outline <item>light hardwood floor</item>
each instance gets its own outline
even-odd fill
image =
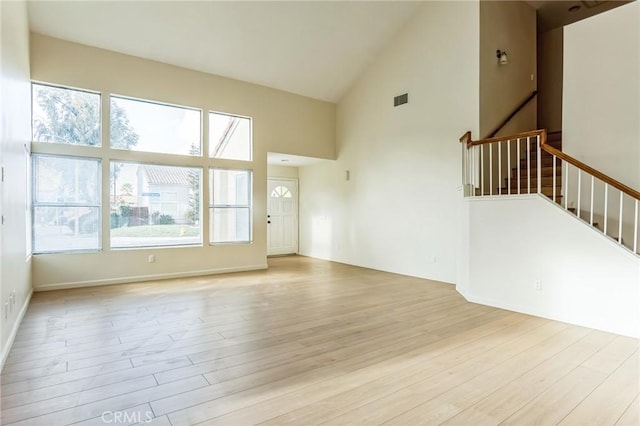
[[[33,299],[1,376],[2,424],[60,425],[119,424],[187,425],[191,424],[404,425],[564,424],[640,425],[638,340],[466,302],[450,285],[302,257],[270,258],[268,271],[39,293]]]

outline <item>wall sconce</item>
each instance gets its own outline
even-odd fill
[[[498,63],[501,65],[505,65],[509,63],[508,59],[507,54],[505,51],[497,50],[496,53],[496,55],[498,59]]]

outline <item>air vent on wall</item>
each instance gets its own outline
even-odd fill
[[[395,107],[408,103],[408,93],[407,93],[394,97],[394,107]]]

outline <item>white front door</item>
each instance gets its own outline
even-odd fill
[[[274,179],[268,179],[268,197],[267,220],[268,240],[267,255],[293,254],[298,252],[298,184],[297,180],[289,179]]]

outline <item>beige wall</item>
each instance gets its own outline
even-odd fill
[[[562,130],[562,92],[563,70],[563,28],[562,27],[544,33],[538,34],[538,62],[537,66],[538,70],[538,99],[537,110],[538,128],[546,128],[549,132]]]
[[[480,1],[480,137],[488,137],[536,88],[536,11],[524,2],[514,1]],[[491,146],[485,145],[480,149],[484,149],[483,160],[484,194],[495,194],[506,185],[502,178],[509,174],[506,148],[501,151],[501,162],[499,161],[497,147],[490,152]],[[498,132],[496,136],[510,135],[521,132],[537,129],[537,99],[534,98]],[[498,49],[507,52],[509,63],[501,66],[495,53]],[[515,150],[512,151],[511,165],[517,163]],[[479,137],[473,134],[474,139]]]
[[[478,49],[479,19],[478,4],[474,2],[426,2],[409,23],[390,43],[339,103],[337,132],[338,160],[300,168],[300,254],[448,282],[455,282],[460,260],[457,241],[460,222],[456,212],[461,201],[461,150],[458,138],[467,130],[478,133]],[[393,97],[408,92],[409,104],[393,108]],[[350,170],[350,180],[346,180],[346,170]]]
[[[635,189],[640,191],[640,3],[634,2],[564,27],[563,131],[563,149],[566,153]],[[634,198],[624,197],[622,219],[623,225],[622,236],[627,247],[633,247],[635,212]],[[617,190],[610,189],[607,195],[607,234],[618,238],[619,212],[619,194]],[[594,192],[594,208],[595,220],[604,228],[604,185],[596,181]],[[571,173],[567,200],[577,206],[577,174]],[[590,181],[583,176],[582,181],[581,205],[583,210],[590,204]]]
[[[283,178],[293,178],[297,179],[299,174],[297,167],[283,166],[272,165],[268,165],[267,170],[267,176],[270,178],[274,178],[278,177]]]
[[[35,289],[49,289],[64,286],[87,285],[258,268],[266,267],[266,226],[263,220],[254,220],[266,215],[266,186],[267,172],[266,155],[268,151],[329,159],[335,158],[335,105],[264,87],[56,39],[32,33],[31,42],[31,76],[33,80],[65,85],[99,91],[106,96],[111,93],[211,110],[233,113],[253,117],[254,161],[250,166],[254,174],[253,203],[253,244],[208,246],[208,219],[204,221],[204,247],[127,250],[108,250],[108,223],[103,223],[103,251],[94,253],[42,255],[35,256],[33,262],[33,281]],[[208,166],[206,159],[187,158],[184,165]],[[219,160],[217,165],[233,167],[246,167],[247,163]],[[146,160],[161,162],[161,155],[143,154]],[[146,261],[150,253],[156,254],[156,262],[152,264]],[[100,155],[109,155],[104,148]],[[207,182],[203,191],[207,194]]]
[[[505,119],[512,111],[536,89],[536,14],[534,9],[524,2],[518,1],[480,1],[480,136],[485,137]],[[536,101],[535,99],[516,116],[497,136],[536,129]],[[506,51],[509,59],[509,65],[499,65],[496,53],[497,49]]]
[[[0,282],[1,306],[0,323],[1,327],[0,350],[1,362],[3,363],[27,306],[31,293],[30,275],[31,261],[28,255],[27,220],[28,215],[27,194],[27,156],[25,148],[29,146],[31,136],[29,64],[29,39],[26,2],[2,2],[0,4],[1,18],[1,34],[0,127],[0,156],[4,172],[4,181],[1,185],[1,208],[4,224],[0,229]]]
[[[148,60],[39,35],[33,34],[31,40],[31,67],[33,80],[63,84],[110,93],[198,107],[213,110],[254,117],[254,147],[257,155],[264,156],[266,151],[329,159],[335,159],[335,105],[278,90]]]
[[[565,27],[564,38],[563,145],[567,153],[636,189],[640,190],[640,18],[640,3],[634,2]]]

